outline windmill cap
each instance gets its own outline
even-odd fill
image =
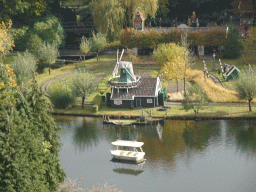
[[[119,61],[119,67],[122,68],[132,68],[132,63],[131,62],[123,61]]]

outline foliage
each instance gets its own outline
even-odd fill
[[[208,101],[206,96],[205,94],[200,87],[196,85],[192,85],[189,89],[187,93],[185,94],[184,95],[184,101],[183,99],[182,104],[185,110],[193,109],[195,113],[195,116],[198,116],[199,111],[202,107]]]
[[[168,8],[169,3],[168,0],[158,0],[158,4],[157,15],[158,17],[161,16],[159,17],[163,16],[161,17],[166,17],[168,12],[170,11]]]
[[[138,1],[130,0],[121,0],[121,5],[125,12],[124,24],[124,28],[129,27],[133,27],[133,20],[137,11],[139,10],[142,14],[143,18],[146,19],[147,19],[149,15],[151,18],[155,18],[156,13],[158,8],[158,0],[142,0]]]
[[[62,109],[66,109],[75,103],[75,99],[74,95],[70,92],[66,90],[66,88],[62,86],[57,86],[59,87],[55,87],[55,89],[50,92],[51,98],[50,98],[55,108]]]
[[[52,64],[54,64],[56,59],[58,58],[59,54],[57,45],[55,44],[46,43],[44,42],[42,46],[39,50],[39,55],[40,53],[39,57],[42,62],[49,65],[49,76],[50,74],[50,68]]]
[[[19,28],[15,28],[12,30],[14,34],[14,41],[16,45],[16,50],[23,50],[27,49],[38,57],[38,53],[39,49],[42,45],[43,41],[44,42],[52,44],[56,44],[59,48],[64,42],[65,36],[64,30],[58,18],[50,14],[45,16],[41,17],[34,22],[33,25],[23,25],[23,26]]]
[[[239,39],[239,33],[237,29],[234,25],[230,25],[229,28],[228,34],[229,38],[229,42],[224,46],[223,58],[231,59],[235,59],[239,57],[241,55],[240,50],[241,52],[242,47],[241,43]]]
[[[14,57],[14,59],[12,63],[12,67],[17,78],[17,82],[18,84],[25,83],[35,75],[36,69],[36,60],[33,54],[30,53],[26,51],[22,54],[20,54],[19,52],[17,57]]]
[[[26,50],[27,46],[27,43],[29,40],[31,45],[31,39],[33,39],[33,36],[30,36],[29,30],[29,26],[23,26],[19,28],[12,28],[13,34],[15,45],[15,50]]]
[[[251,102],[256,96],[256,79],[255,72],[251,70],[249,72],[249,70],[247,71],[242,71],[239,76],[239,80],[235,82],[235,88],[238,94],[238,98],[242,100],[248,100],[249,104],[249,111],[251,111]]]
[[[49,14],[44,17],[40,18],[36,23],[34,23],[33,29],[33,33],[37,34],[42,40],[43,41],[52,44],[56,44],[58,47],[64,43],[65,36],[64,34],[64,30],[61,24],[59,19],[53,15],[51,15]]]
[[[103,50],[106,46],[107,42],[106,40],[106,36],[104,34],[100,33],[95,34],[95,32],[93,32],[92,35],[93,35],[91,39],[90,38],[91,50],[96,52],[97,54],[97,60],[99,60],[98,55],[99,51]]]
[[[10,72],[7,66],[0,65],[0,81],[2,85],[0,91],[0,148],[1,152],[0,157],[0,191],[8,191],[12,192],[19,191],[55,191],[58,183],[64,180],[65,173],[64,172],[60,165],[58,154],[60,147],[60,138],[58,133],[59,129],[56,125],[51,115],[50,105],[39,91],[36,81],[33,81],[29,84],[27,84],[27,89],[20,90],[20,86],[12,86],[11,77],[15,75],[9,76]]]
[[[39,59],[41,55],[40,51],[43,46],[43,42],[41,38],[36,34],[31,34],[31,35],[27,41],[26,46],[25,46],[29,52],[33,54],[37,59]],[[24,46],[18,47],[16,48],[21,49],[24,48],[22,47]]]
[[[134,29],[127,28],[120,31],[120,39],[121,45],[127,48],[142,47],[149,47],[154,48],[163,43],[179,43],[181,40],[181,34],[185,32],[176,28],[173,29],[166,32],[160,32],[154,29],[143,31],[138,31]],[[226,30],[219,28],[213,28],[205,31],[201,31],[199,32],[195,31],[191,31],[187,33],[188,35],[188,39],[191,43],[189,44],[192,46],[207,45],[222,46],[227,44],[229,40],[230,36],[229,35],[227,39],[226,37]]]
[[[81,39],[80,48],[81,52],[86,55],[90,50],[90,41],[86,38],[83,36]]]
[[[169,43],[167,44],[160,44],[154,51],[153,53],[154,59],[157,61],[155,62],[161,66],[165,66],[163,65],[167,63],[167,62],[171,62],[172,60],[176,59],[176,62],[179,59],[183,59],[181,58],[180,57],[180,53],[183,52],[181,47],[174,43]]]
[[[92,78],[90,74],[84,70],[83,71],[79,70],[81,71],[77,71],[77,75],[75,75],[72,79],[71,89],[73,94],[78,97],[82,97],[82,108],[84,108],[84,101],[86,97],[90,95],[93,89],[93,82]]]
[[[14,47],[14,42],[11,32],[10,34],[10,30],[12,26],[12,22],[10,19],[7,24],[7,26],[2,20],[2,23],[0,25],[0,56],[5,56],[8,52],[8,51],[12,50],[12,47]]]
[[[124,18],[124,10],[121,6],[121,5],[120,1],[116,0],[93,0],[90,4],[91,9],[94,22],[97,28],[97,31],[108,36],[110,39],[114,39],[118,36],[122,26]]]
[[[242,43],[245,51],[255,51],[256,49],[256,26],[252,27],[249,29],[247,37],[244,39]]]

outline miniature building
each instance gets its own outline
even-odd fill
[[[142,15],[140,11],[138,11],[135,16],[134,21],[134,27],[135,29],[143,31],[144,29],[144,20],[145,20]]]
[[[233,65],[226,73],[227,79],[226,78],[227,81],[239,78],[239,76],[240,70],[238,69]]]
[[[164,105],[165,93],[165,89],[163,89],[160,81],[159,77],[155,78],[142,78],[138,76],[135,76],[133,70],[132,63],[125,61],[117,61],[116,65],[113,72],[113,78],[110,78],[109,82],[109,86],[111,86],[111,94],[107,94],[107,102],[109,107],[116,108],[123,108],[146,107],[156,107],[160,105]],[[119,72],[120,67],[120,76],[116,76]]]

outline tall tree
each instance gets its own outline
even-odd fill
[[[51,116],[51,112],[49,104],[38,90],[37,82],[35,81],[28,85],[28,89],[24,89],[21,91],[20,87],[15,84],[15,76],[10,68],[1,64],[0,68],[0,148],[1,152],[0,157],[0,191],[8,191],[12,192],[19,191],[56,191],[56,188],[60,182],[64,180],[65,173],[64,172],[60,165],[58,154],[60,147],[59,137],[58,133],[59,129]]]
[[[93,0],[90,4],[93,16],[94,23],[96,24],[98,31],[105,34],[109,33],[115,36],[118,34],[122,27],[126,28],[127,27],[133,27],[133,20],[137,11],[140,10],[140,11],[145,19],[149,16],[154,19],[158,6],[158,0],[142,0],[138,1],[130,0]]]
[[[98,31],[104,34],[113,39],[117,37],[122,27],[123,22],[124,18],[124,10],[121,5],[120,1],[116,0],[93,0],[90,4],[90,5],[92,12],[93,19]]]

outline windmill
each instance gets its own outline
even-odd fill
[[[109,82],[111,86],[120,87],[118,86],[126,87],[128,86],[129,88],[132,84],[133,88],[139,82],[140,78],[141,77],[136,77],[134,74],[132,63],[127,61],[122,61],[122,57],[124,52],[124,50],[123,48],[121,55],[119,59],[118,60],[119,54],[119,50],[117,50],[117,60],[112,74],[112,78],[109,79]],[[120,79],[116,82],[115,82],[111,80],[115,78],[119,78]],[[120,75],[118,75],[118,74],[120,70]]]

